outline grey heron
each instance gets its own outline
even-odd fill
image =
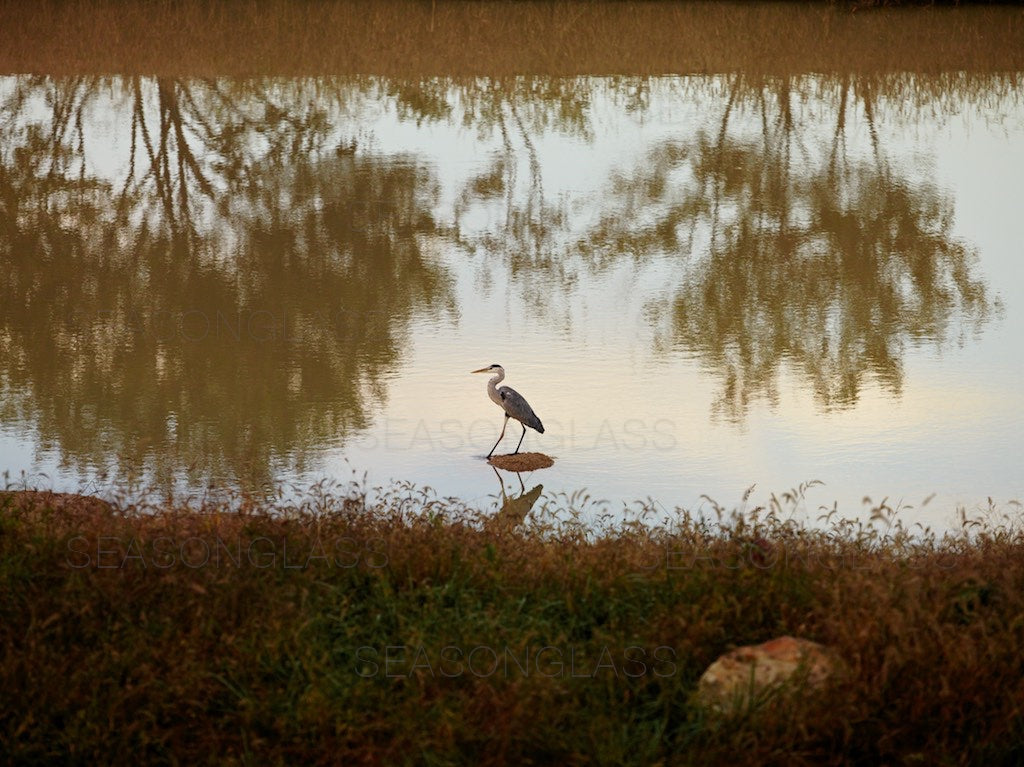
[[[503,438],[509,417],[514,418],[523,425],[523,433],[513,454],[517,454],[525,435],[527,425],[540,433],[544,433],[544,428],[540,420],[523,396],[508,386],[496,387],[505,378],[505,372],[500,364],[493,364],[487,367],[471,372],[474,373],[494,373],[494,377],[488,381],[488,394],[491,400],[504,410],[505,416],[502,430],[498,440],[487,455],[488,460]]]

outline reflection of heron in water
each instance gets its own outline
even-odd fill
[[[504,484],[498,471],[494,469],[497,478],[501,489],[502,505],[497,514],[485,522],[485,529],[489,531],[511,530],[522,524],[543,491],[543,485],[538,485],[527,492],[520,473],[515,472],[520,482],[522,492],[517,496],[510,498],[506,495]]]
[[[502,366],[498,364],[493,364],[488,367],[473,371],[473,373],[493,372],[495,376],[488,381],[488,396],[505,411],[505,416],[502,431],[497,442],[488,454],[487,459],[491,456],[504,436],[509,417],[514,418],[523,425],[523,433],[513,454],[517,454],[525,436],[527,425],[540,433],[544,433],[544,427],[525,398],[513,389],[507,386],[498,388],[497,384],[504,380],[505,372]]]

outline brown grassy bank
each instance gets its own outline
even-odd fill
[[[331,0],[244,2],[78,0],[26,3],[1,0],[0,5],[0,72],[61,75],[131,73],[192,76],[367,74],[401,77],[536,74],[556,75],[697,73],[738,71],[786,74],[797,72],[1003,72],[1024,69],[1024,12],[1017,7],[904,8],[865,12],[823,3],[537,2],[437,2],[401,0]]]
[[[321,495],[279,510],[249,503],[232,513],[212,506],[126,510],[82,502],[56,503],[6,495],[0,505],[0,750],[18,763],[95,764],[129,760],[149,763],[470,764],[845,764],[1019,764],[1024,754],[1024,535],[995,529],[916,543],[847,524],[816,532],[780,522],[737,519],[721,528],[684,517],[669,531],[652,535],[627,526],[596,539],[569,525],[485,531],[480,519],[445,504],[397,496],[374,507]],[[789,633],[835,647],[851,673],[821,699],[801,698],[723,722],[707,715],[691,700],[700,672],[725,649]]]

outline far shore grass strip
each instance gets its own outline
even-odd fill
[[[202,0],[41,0],[29,3],[0,0],[0,73],[61,76],[99,74],[216,77],[362,75],[397,77],[468,77],[703,74],[789,75],[799,73],[1004,73],[1024,70],[1024,15],[1014,6],[902,4],[908,7],[864,8],[870,3],[784,2],[568,2],[557,0],[511,2],[396,0],[279,0],[206,2]]]

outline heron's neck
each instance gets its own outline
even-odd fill
[[[488,385],[488,395],[497,405],[504,407],[500,396],[497,391],[497,384],[504,380],[505,375],[504,371],[499,371],[494,377],[489,380]]]

